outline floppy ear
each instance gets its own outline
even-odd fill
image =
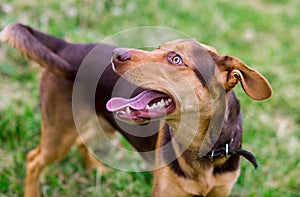
[[[229,91],[231,89],[240,81],[243,88],[246,93],[250,97],[255,100],[263,100],[269,98],[272,94],[272,89],[269,83],[260,73],[253,69],[249,67],[239,59],[228,55],[224,56],[219,56],[216,52],[210,51],[211,54],[215,60],[221,72],[223,83],[226,91]]]

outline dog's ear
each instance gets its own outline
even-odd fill
[[[260,73],[253,69],[249,67],[239,59],[228,55],[222,56],[218,55],[215,51],[209,51],[213,58],[216,62],[221,72],[223,83],[226,91],[228,91],[233,88],[234,88],[236,84],[240,81],[242,86],[244,90],[252,99],[257,100],[263,100],[269,98],[272,94],[272,89],[269,83]]]

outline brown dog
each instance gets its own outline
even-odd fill
[[[237,58],[219,55],[214,48],[201,44],[194,40],[177,40],[163,44],[159,49],[149,52],[130,49],[116,49],[112,46],[102,44],[96,47],[97,57],[91,61],[91,70],[90,75],[95,75],[99,69],[104,71],[97,84],[97,90],[92,102],[84,102],[88,97],[82,96],[81,102],[85,103],[83,111],[96,111],[98,118],[105,132],[111,133],[116,130],[122,133],[135,149],[140,152],[142,157],[150,163],[155,163],[153,191],[153,196],[228,196],[239,175],[239,159],[241,155],[249,160],[256,168],[257,165],[254,156],[241,148],[242,133],[241,116],[239,102],[232,89],[239,81],[247,94],[255,100],[262,100],[270,97],[272,93],[271,87],[265,78],[256,71],[248,67]],[[44,167],[63,158],[66,154],[75,140],[84,159],[87,168],[96,168],[103,172],[106,167],[93,157],[78,137],[72,113],[72,92],[75,78],[83,59],[97,44],[72,44],[20,24],[10,24],[0,33],[0,39],[12,45],[45,68],[42,74],[40,86],[42,117],[42,132],[40,144],[37,148],[28,153],[27,160],[25,196],[39,196],[39,174]],[[117,97],[111,98],[114,87],[118,80],[123,80]],[[146,133],[158,132],[146,137],[138,137],[127,130]],[[130,98],[124,99],[128,90],[136,89]],[[153,124],[140,131],[138,125]],[[155,150],[155,155],[144,154],[144,152]],[[126,125],[126,130],[119,121],[131,123]],[[109,62],[113,53],[113,67]],[[84,89],[81,95],[85,95]]]

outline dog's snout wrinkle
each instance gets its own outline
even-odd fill
[[[121,63],[124,63],[130,60],[131,58],[130,54],[128,50],[123,48],[117,48],[113,50],[113,59]]]

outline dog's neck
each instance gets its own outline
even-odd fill
[[[233,92],[229,92],[226,96],[226,110],[224,114],[224,121],[221,128],[221,131],[213,131],[214,127],[210,127],[211,119],[211,114],[208,110],[204,113],[196,114],[198,113],[192,114],[194,113],[181,114],[182,121],[175,120],[171,120],[167,121],[168,135],[170,135],[173,140],[173,144],[177,150],[176,152],[180,154],[183,152],[189,152],[197,154],[203,148],[203,144],[208,147],[205,147],[205,152],[203,156],[210,151],[219,147],[225,147],[230,141],[230,146],[234,148],[241,148],[241,136],[242,130],[240,116],[240,106],[238,100]],[[212,136],[211,132],[217,133],[215,140],[210,138]],[[208,139],[206,135],[210,135],[209,137],[209,143],[203,141]]]
[[[179,123],[176,121],[169,121],[167,122],[169,131],[171,136],[172,136],[173,140],[180,144],[183,147],[188,150],[196,152],[200,149],[202,143],[205,137],[206,132],[209,125],[209,120],[200,117],[199,119],[193,119],[193,117],[187,117],[185,118],[189,120],[187,121],[182,121]],[[192,114],[189,115],[193,116]]]
[[[238,168],[239,154],[248,159],[256,168],[257,166],[254,156],[250,153],[241,149],[242,128],[241,121],[241,117],[239,101],[233,92],[227,94],[227,104],[223,127],[218,139],[216,141],[210,148],[205,155],[201,156],[198,154],[209,127],[209,121],[203,117],[199,119],[198,130],[191,132],[191,125],[186,123],[181,123],[180,127],[171,121],[166,123],[164,131],[159,135],[163,135],[163,138],[169,140],[162,143],[161,146],[165,145],[171,140],[173,151],[162,153],[166,163],[171,161],[166,161],[166,155],[170,154],[177,159],[170,164],[177,170],[176,174],[184,176],[189,173],[175,166],[182,166],[189,165],[196,170],[196,171],[191,174],[197,174],[197,169],[198,169],[202,172],[204,168],[213,168],[222,170],[228,166],[224,164],[230,162],[229,168]],[[214,157],[209,157],[213,152]],[[225,157],[227,153],[229,157]]]
[[[172,135],[176,141],[187,149],[194,152],[199,152],[200,149],[203,143],[211,147],[207,151],[220,146],[224,145],[229,141],[236,139],[232,142],[232,146],[236,148],[240,148],[241,146],[242,124],[239,101],[236,97],[233,91],[229,91],[226,96],[226,101],[223,113],[216,114],[211,110],[207,108],[199,113],[195,112],[191,113],[183,113],[176,116],[181,118],[180,120],[176,119],[167,120],[167,124],[172,128]],[[222,116],[222,118],[218,118],[221,122],[212,121],[212,117],[216,115]],[[209,137],[210,142],[205,142],[205,140]],[[220,124],[220,126],[213,125],[215,124]],[[218,113],[218,109],[214,110]],[[211,139],[213,135],[214,139]]]

